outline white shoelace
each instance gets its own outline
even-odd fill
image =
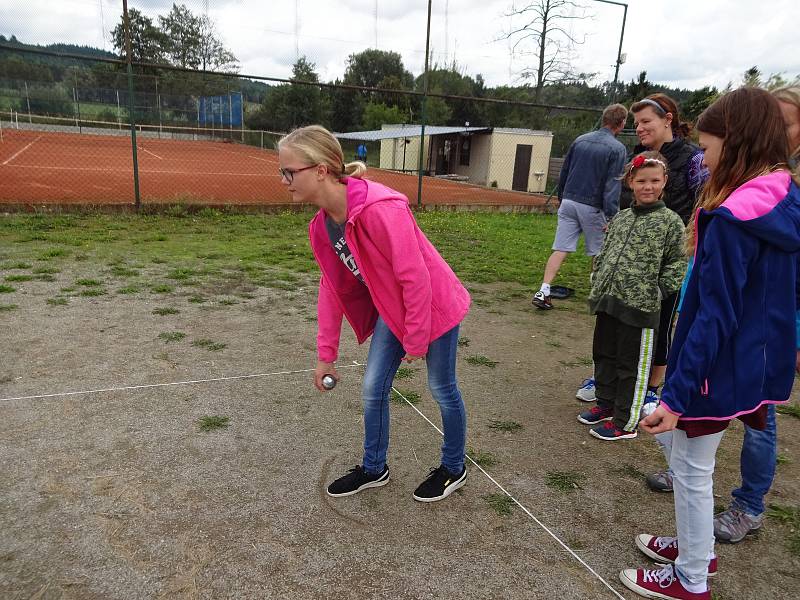
[[[658,537],[655,539],[655,543],[658,547],[659,551],[662,551],[668,548],[674,548],[677,550],[678,546],[678,542],[677,538],[671,537]]]
[[[643,577],[643,581],[646,583],[653,582],[658,583],[662,589],[666,589],[672,584],[675,579],[675,575],[673,570],[673,566],[671,565],[665,565],[662,569],[644,570]]]

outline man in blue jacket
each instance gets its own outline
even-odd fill
[[[618,212],[621,186],[621,177],[626,159],[626,148],[615,138],[624,127],[628,112],[622,104],[612,104],[603,111],[601,128],[578,137],[572,144],[565,158],[559,178],[558,195],[560,202],[557,227],[552,253],[547,262],[541,287],[531,300],[538,309],[553,309],[550,294],[550,285],[568,254],[576,250],[580,233],[585,236],[586,255],[593,257],[600,253],[608,221]]]

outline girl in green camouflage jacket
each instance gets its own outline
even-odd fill
[[[580,422],[594,426],[590,431],[591,435],[602,440],[618,440],[636,437],[640,411],[646,395],[654,342],[659,321],[661,299],[680,290],[686,266],[684,251],[684,225],[678,214],[667,208],[661,198],[667,179],[667,160],[658,152],[648,151],[635,156],[625,168],[624,178],[633,191],[634,201],[631,207],[618,213],[610,223],[602,251],[597,257],[588,301],[591,313],[597,315],[593,341],[597,404],[577,417]]]

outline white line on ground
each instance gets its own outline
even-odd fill
[[[16,397],[0,398],[0,402],[40,399],[109,392],[124,391],[162,387],[249,379],[279,375],[306,373],[314,371],[314,369],[299,369],[265,373],[173,382],[104,388],[89,390],[33,395]],[[609,583],[581,558],[554,533],[536,517],[501,485],[486,471],[471,458],[467,454],[465,458],[518,506],[537,524],[610,591],[615,596],[621,600],[626,600]],[[398,390],[392,386],[392,388],[403,400],[441,435],[444,435],[442,431]],[[341,369],[346,368],[362,367],[366,365],[353,360],[353,365],[342,365],[337,367]]]
[[[581,558],[554,533],[536,517],[501,485],[486,471],[471,458],[467,455],[464,457],[471,462],[473,466],[482,472],[489,480],[518,506],[538,525],[606,587],[607,587],[612,594],[621,600],[626,600],[609,583]],[[399,396],[437,431],[440,435],[444,435],[442,431],[424,414],[398,390],[392,386],[392,390]]]
[[[255,156],[251,155],[246,155],[250,158],[265,162],[273,163],[275,162],[274,160],[270,160]]]
[[[142,146],[139,146],[139,149],[161,160],[165,160],[160,156],[148,150]]]
[[[207,171],[180,171],[168,170],[140,169],[138,173],[181,175],[204,176],[221,176],[262,177],[280,177],[280,174],[262,173],[211,172]],[[104,172],[106,173],[113,172],[129,174],[133,172],[130,168],[77,167],[10,164],[9,167],[34,169],[39,170],[56,170],[73,171]]]
[[[5,161],[1,165],[7,165],[17,157],[32,146],[34,143],[44,136],[40,135],[25,146]]]
[[[311,372],[315,369],[302,369],[300,370],[292,370],[255,374],[223,377],[195,380],[150,384],[135,385],[66,392],[34,395],[16,397],[0,398],[0,402],[51,398],[108,392],[123,391],[152,388],[217,382],[249,379],[279,375],[294,374]],[[354,365],[346,365],[338,366],[338,368],[352,368],[363,365],[354,362]]]

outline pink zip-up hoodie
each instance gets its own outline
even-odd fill
[[[335,253],[325,226],[325,212],[320,209],[309,224],[309,234],[312,250],[322,273],[319,284],[317,349],[319,361],[336,362],[343,315],[351,325],[359,343],[363,343],[372,333],[379,314],[410,355],[425,355],[430,343],[460,323],[469,310],[470,296],[452,270],[418,227],[404,195],[376,182],[355,178],[347,178],[347,219],[345,227],[345,239],[364,281],[360,282]]]

